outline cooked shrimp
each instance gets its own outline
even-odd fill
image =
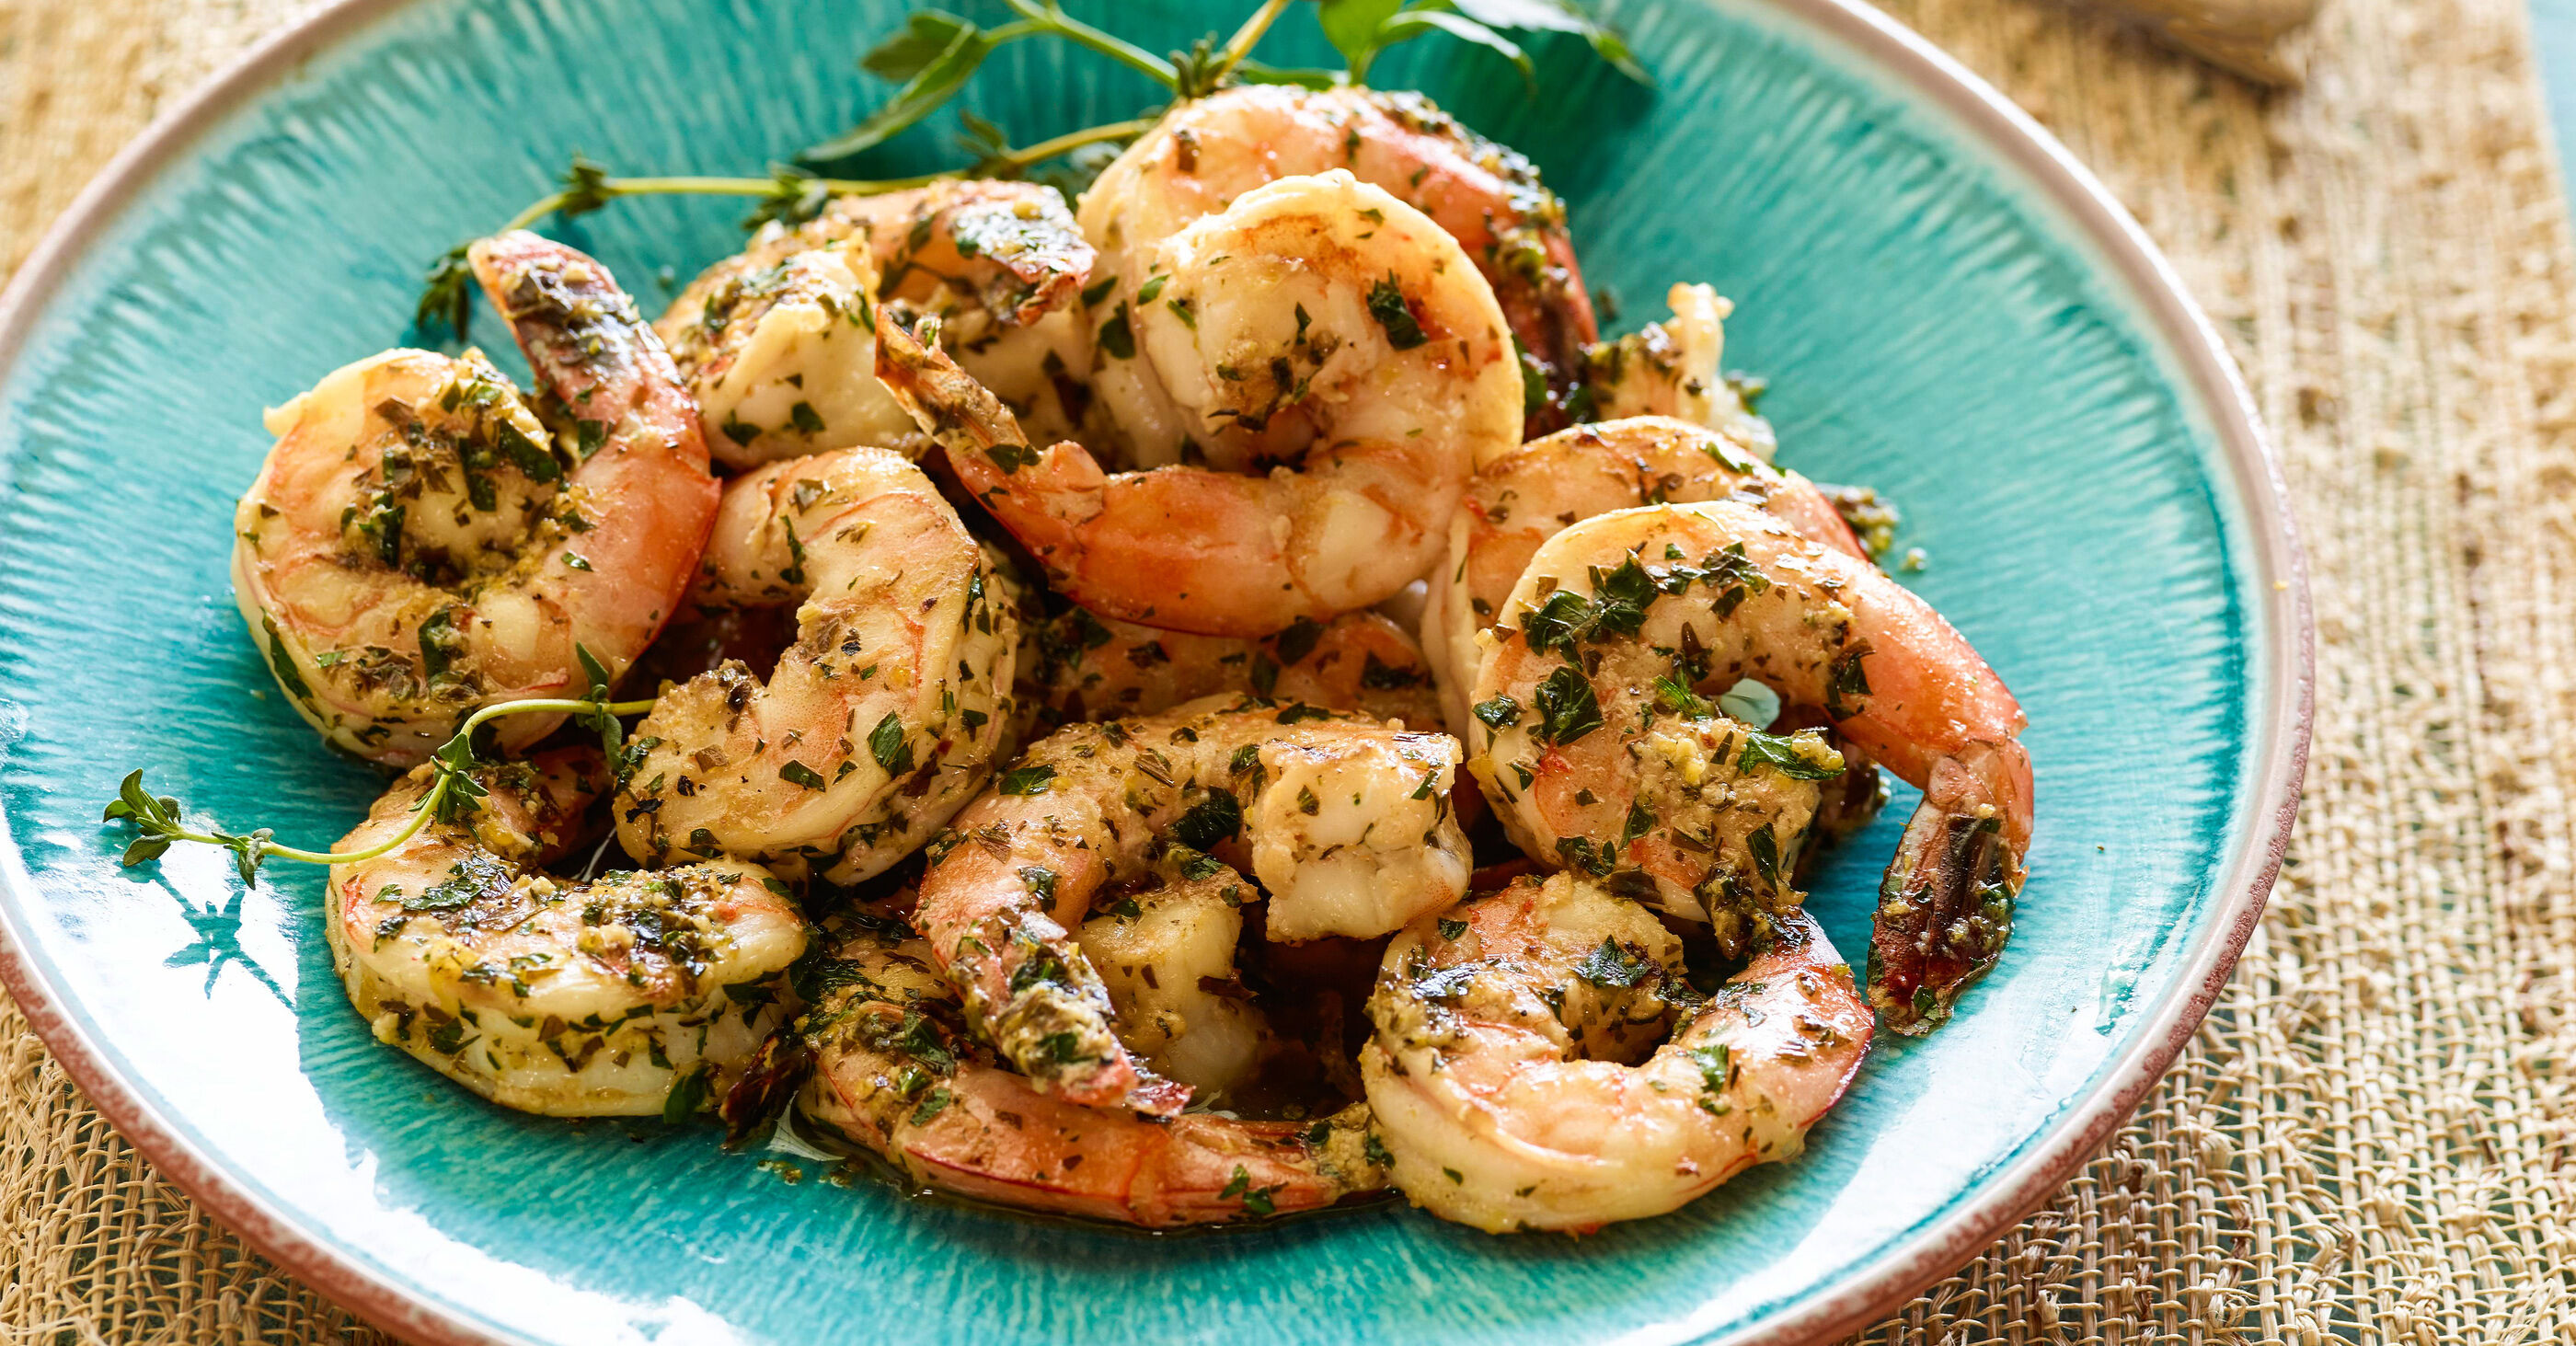
[[[1365,1106],[1313,1123],[1249,1121],[1203,1112],[1162,1120],[1086,1108],[1043,1093],[1000,1067],[962,1029],[955,997],[920,944],[860,933],[837,946],[822,978],[831,988],[798,1026],[818,1068],[796,1098],[799,1110],[818,1130],[892,1161],[918,1183],[1021,1208],[1157,1227],[1242,1221],[1314,1209],[1385,1186],[1384,1170],[1370,1159]]]
[[[917,446],[918,430],[876,378],[874,304],[892,299],[946,318],[943,330],[959,360],[1032,424],[1053,435],[1073,432],[1090,397],[1076,380],[1090,362],[1089,333],[1077,301],[1094,256],[1055,189],[1016,181],[947,182],[885,195],[836,197],[817,218],[791,229],[772,221],[741,252],[701,272],[656,324],[703,407],[707,436],[718,460],[736,468],[857,445]]]
[[[1074,608],[1036,631],[1040,699],[1055,722],[1157,713],[1186,701],[1221,692],[1246,692],[1267,698],[1351,710],[1422,729],[1440,726],[1433,676],[1417,643],[1395,623],[1374,612],[1349,613],[1320,624],[1302,621],[1263,639],[1193,635],[1137,625]]]
[[[1089,451],[1069,441],[1037,453],[1005,411],[881,315],[881,376],[944,446],[968,489],[1040,559],[1060,592],[1096,612],[1169,629],[1250,637],[1369,606],[1428,571],[1445,542],[1444,526],[1473,465],[1518,443],[1520,384],[1493,296],[1449,238],[1420,213],[1338,172],[1272,182],[1162,242],[1154,252],[1153,302],[1130,319],[1136,348],[1211,440],[1238,441],[1260,457],[1266,476],[1182,466],[1105,476]]]
[[[797,605],[798,636],[765,682],[734,661],[664,691],[635,733],[616,806],[620,838],[632,856],[655,865],[674,853],[763,860],[793,875],[817,868],[839,883],[877,874],[916,848],[982,787],[1001,736],[1017,646],[1015,604],[1000,589],[998,570],[922,471],[890,451],[859,448],[772,464],[737,478],[729,485],[693,600],[701,609]]]
[[[565,443],[548,434],[506,379],[475,351],[456,358],[397,349],[347,366],[267,417],[278,441],[237,509],[232,577],[243,618],[290,702],[334,747],[387,765],[416,765],[449,736],[461,716],[498,701],[581,693],[588,685],[579,650],[618,676],[643,651],[678,605],[713,517],[718,495],[694,407],[661,345],[602,266],[572,249],[520,231],[475,243],[471,261],[486,291],[510,322],[551,402],[566,408]],[[501,749],[515,750],[549,734],[561,717],[529,714],[495,723]]]
[[[1311,706],[1215,696],[1148,718],[1071,726],[1037,743],[934,842],[913,921],[965,998],[970,1024],[1042,1088],[1078,1103],[1176,1111],[1185,1093],[1140,1071],[1114,1032],[1111,1004],[1094,969],[1066,932],[1103,888],[1140,871],[1167,845],[1237,856],[1268,893],[1267,932],[1273,941],[1382,934],[1462,893],[1469,868],[1467,847],[1447,804],[1459,748],[1447,735],[1411,732]]]
[[[1156,858],[1148,874],[1116,895],[1076,932],[1083,954],[1100,975],[1115,1010],[1119,1040],[1157,1073],[1191,1087],[1196,1102],[1219,1106],[1257,1070],[1268,1043],[1267,1020],[1237,976],[1235,952],[1243,928],[1242,904],[1258,899],[1259,891],[1228,865],[1195,851],[1174,847]]]
[[[1839,956],[1812,919],[1794,911],[1781,917],[1767,946],[1703,1005],[1683,982],[1679,942],[1641,907],[1567,874],[1518,882],[1417,923],[1390,943],[1368,1008],[1377,1032],[1360,1056],[1370,1107],[1400,1190],[1436,1215],[1492,1232],[1547,1229],[1575,1232],[1676,1210],[1750,1166],[1800,1154],[1806,1131],[1844,1094],[1872,1038],[1872,1020]],[[1659,1048],[1654,1045],[1677,1012],[1682,1024]]]
[[[1675,284],[1667,294],[1674,316],[1664,323],[1650,323],[1639,332],[1587,348],[1584,365],[1584,391],[1575,404],[1579,420],[1606,420],[1645,415],[1670,416],[1718,431],[1766,464],[1775,458],[1778,441],[1768,421],[1750,411],[1741,392],[1722,374],[1723,322],[1733,305],[1707,285]]]
[[[1865,560],[1866,554],[1823,491],[1800,475],[1772,467],[1725,433],[1661,416],[1641,416],[1566,429],[1522,446],[1480,469],[1468,486],[1463,506],[1452,519],[1447,561],[1434,580],[1422,628],[1425,656],[1439,676],[1447,722],[1467,733],[1467,696],[1482,658],[1473,634],[1492,623],[1540,546],[1569,524],[1613,510],[1651,504],[1733,499],[1767,508],[1804,535]]]
[[[616,872],[585,883],[550,878],[536,868],[560,856],[606,779],[596,749],[573,749],[474,773],[487,793],[470,819],[431,823],[384,856],[332,867],[324,924],[336,969],[377,1037],[495,1103],[548,1116],[661,1114],[681,1081],[725,1076],[744,1063],[780,1021],[780,977],[806,948],[807,928],[782,886],[759,866],[723,860],[655,872]],[[400,779],[338,847],[346,853],[371,848],[407,827],[434,777],[426,766]]]
[[[1872,566],[1799,534],[1770,513],[1730,501],[1619,510],[1570,526],[1541,547],[1501,612],[1472,700],[1485,746],[1470,763],[1533,857],[1602,873],[1642,872],[1667,911],[1714,918],[1733,944],[1786,912],[1798,845],[1815,806],[1815,786],[1846,766],[1818,734],[1761,735],[1715,712],[1700,696],[1752,676],[1790,705],[1823,713],[1836,732],[1925,793],[1884,882],[1871,957],[1870,999],[1897,1029],[1921,1033],[1945,1017],[1958,994],[2002,953],[2033,822],[2030,760],[2017,738],[2025,717],[2004,684],[1936,611]]]
[[[1100,272],[1119,281],[1107,332],[1150,312],[1163,297],[1148,293],[1164,241],[1205,217],[1223,213],[1247,193],[1279,179],[1344,170],[1423,213],[1456,241],[1490,286],[1544,394],[1527,406],[1531,436],[1563,425],[1563,404],[1598,328],[1575,261],[1562,203],[1544,188],[1528,159],[1471,133],[1421,95],[1351,88],[1311,91],[1281,86],[1244,86],[1178,105],[1104,171],[1079,202],[1079,220],[1100,255]],[[1242,469],[1226,436],[1212,438],[1165,392],[1143,361],[1129,361],[1115,339],[1103,339],[1096,386],[1135,448],[1138,467],[1177,463],[1193,445],[1220,466]],[[1163,382],[1186,371],[1162,369]],[[1515,384],[1515,416],[1524,410]]]

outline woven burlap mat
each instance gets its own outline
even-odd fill
[[[2520,0],[2333,0],[2306,44],[2306,89],[2270,96],[2085,19],[2024,0],[1898,0],[1893,9],[2017,99],[2095,167],[2163,245],[2233,343],[2278,442],[2313,560],[2320,674],[2315,748],[2299,830],[2268,917],[2208,1027],[2132,1125],[2047,1208],[1866,1338],[1873,1342],[2576,1342],[2565,1057],[2576,1040],[2576,907],[2569,786],[2576,768],[2576,402],[2568,219],[2540,110]],[[164,1183],[88,1108],[13,1010],[0,1003],[0,1342],[376,1343],[385,1340],[269,1265]],[[151,114],[295,8],[278,0],[0,0],[0,267],[15,267],[42,226]]]

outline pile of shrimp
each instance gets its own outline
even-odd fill
[[[983,180],[844,199],[708,268],[652,323],[595,259],[524,231],[476,243],[469,261],[535,374],[524,392],[479,352],[388,351],[339,369],[268,418],[277,442],[237,511],[234,577],[244,619],[287,698],[333,748],[403,773],[339,849],[325,901],[334,965],[373,1036],[496,1104],[552,1116],[718,1114],[737,1143],[782,1126],[925,1190],[1147,1227],[1259,1221],[1388,1193],[1478,1229],[1582,1231],[1677,1209],[1750,1165],[1792,1157],[1858,1073],[1876,1030],[1928,1031],[2003,951],[2032,833],[2031,778],[2016,701],[1954,629],[1874,563],[1825,489],[1774,463],[1774,437],[1719,371],[1726,303],[1705,285],[1675,285],[1671,320],[1601,341],[1561,206],[1521,156],[1476,137],[1415,94],[1235,87],[1175,107],[1070,206],[1051,187]],[[1863,977],[1802,908],[1802,876],[1883,804],[1882,770],[1922,790],[1882,887]],[[469,714],[534,697],[555,712],[500,715],[470,769],[431,757]],[[603,749],[580,704],[606,682],[651,707]],[[472,801],[405,832],[440,781]]]

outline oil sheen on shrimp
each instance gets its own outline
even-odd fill
[[[1467,846],[1447,803],[1459,746],[1444,734],[1413,732],[1313,706],[1214,696],[1153,717],[1070,726],[1034,746],[934,842],[913,920],[964,997],[970,1024],[1043,1089],[1080,1103],[1176,1112],[1187,1093],[1139,1070],[1115,1033],[1113,1008],[1097,973],[1069,934],[1103,889],[1144,871],[1173,847],[1222,854],[1267,890],[1267,937],[1278,942],[1381,935],[1462,894],[1470,867]]]
[[[1415,640],[1393,621],[1373,611],[1348,613],[1323,623],[1303,621],[1264,639],[1193,635],[1142,626],[1072,608],[1035,632],[1037,697],[1050,724],[1156,713],[1203,696],[1229,691],[1352,711],[1422,729],[1441,723],[1432,672]]]
[[[1483,656],[1474,633],[1492,624],[1541,545],[1571,523],[1607,512],[1641,505],[1731,499],[1765,508],[1807,536],[1865,561],[1868,556],[1823,491],[1795,472],[1773,468],[1738,437],[1667,416],[1638,416],[1571,428],[1525,444],[1481,468],[1468,485],[1462,508],[1453,516],[1446,562],[1434,579],[1422,628],[1424,653],[1439,676],[1445,714],[1463,735],[1471,723],[1466,700]]]
[[[862,930],[835,946],[820,979],[830,987],[798,1026],[816,1068],[795,1101],[816,1132],[889,1160],[916,1183],[1024,1209],[1156,1227],[1240,1222],[1316,1209],[1385,1186],[1385,1171],[1371,1159],[1364,1105],[1317,1122],[1253,1121],[1200,1111],[1165,1120],[1083,1107],[1032,1089],[1030,1080],[1001,1068],[965,1030],[957,999],[920,944]]]
[[[862,445],[904,448],[922,443],[912,421],[876,378],[874,305],[893,300],[941,316],[951,351],[1041,434],[1069,435],[1080,423],[1091,396],[1078,380],[1091,359],[1089,330],[1077,301],[1094,257],[1056,189],[1019,181],[942,182],[891,194],[835,197],[817,217],[791,229],[773,220],[743,250],[700,273],[656,324],[704,409],[706,433],[717,459],[738,470],[789,457]]]
[[[1967,642],[1922,600],[1867,563],[1804,536],[1770,513],[1731,501],[1620,510],[1572,525],[1541,546],[1499,615],[1472,699],[1482,746],[1470,763],[1527,850],[1544,862],[1646,877],[1667,911],[1715,918],[1732,945],[1779,917],[1795,899],[1787,887],[1818,782],[1839,775],[1845,764],[1817,734],[1762,735],[1717,713],[1702,698],[1749,676],[1769,686],[1786,705],[1821,713],[1837,734],[1925,793],[1883,882],[1869,975],[1871,1001],[1896,1029],[1921,1033],[1947,1016],[1958,993],[1993,964],[2008,937],[2032,829],[2032,780],[2018,703]]]
[[[1271,182],[1165,240],[1151,254],[1153,302],[1127,322],[1134,348],[1206,441],[1238,444],[1258,475],[1183,465],[1106,476],[1090,451],[1070,441],[1036,452],[1015,420],[886,317],[880,334],[881,376],[943,445],[967,488],[1038,557],[1059,592],[1097,613],[1169,629],[1249,638],[1366,607],[1393,595],[1430,568],[1446,543],[1445,524],[1473,467],[1518,443],[1522,386],[1493,294],[1439,227],[1384,192],[1339,173]]]
[[[1578,420],[1607,420],[1646,415],[1670,416],[1715,430],[1766,464],[1776,457],[1777,440],[1769,421],[1751,411],[1737,387],[1722,372],[1723,322],[1733,305],[1707,285],[1675,284],[1667,293],[1673,317],[1616,340],[1597,344],[1585,350],[1583,393],[1577,402]]]
[[[731,660],[665,691],[636,730],[616,807],[620,838],[631,855],[650,865],[678,856],[756,859],[794,875],[817,869],[838,883],[872,876],[914,850],[984,785],[1006,722],[1018,640],[1016,607],[997,569],[926,475],[894,452],[860,447],[776,463],[737,477],[728,487],[692,600],[702,611],[796,604],[797,637],[765,681]]]
[[[1573,875],[1529,877],[1416,923],[1390,943],[1368,1009],[1376,1033],[1360,1054],[1368,1100],[1398,1188],[1437,1216],[1496,1233],[1518,1230],[1590,1231],[1608,1223],[1670,1212],[1713,1189],[1744,1168],[1800,1154],[1807,1130],[1842,1096],[1868,1049],[1873,1023],[1847,968],[1811,917],[1786,913],[1747,966],[1704,1003],[1683,982],[1680,942],[1643,908]]]
[[[470,820],[431,823],[383,857],[332,867],[324,925],[335,965],[353,1004],[379,1037],[485,1098],[519,1110],[560,1116],[660,1114],[681,1080],[719,1083],[750,1057],[779,1022],[782,974],[807,948],[806,924],[775,879],[759,866],[720,859],[656,872],[614,872],[584,883],[547,877],[537,867],[559,857],[587,807],[607,783],[597,750],[575,748],[475,773],[486,793]],[[339,846],[344,852],[373,847],[407,826],[432,779],[427,766],[399,780]]]
[[[643,651],[678,605],[713,518],[718,494],[693,403],[662,346],[603,267],[575,250],[521,231],[476,242],[470,259],[483,288],[510,323],[550,402],[565,408],[560,442],[481,355],[391,350],[343,368],[267,417],[278,440],[237,508],[232,578],[243,619],[291,704],[337,748],[388,765],[418,764],[477,706],[519,698],[579,695],[588,687],[579,649],[617,676]],[[561,722],[559,716],[513,715],[493,725],[504,751],[534,743]]]
[[[1522,155],[1474,135],[1418,93],[1247,85],[1177,105],[1103,172],[1079,204],[1079,219],[1117,288],[1094,309],[1106,335],[1150,312],[1165,297],[1150,293],[1159,247],[1196,221],[1224,212],[1245,194],[1281,178],[1346,171],[1428,216],[1457,243],[1492,289],[1544,394],[1531,403],[1526,433],[1535,436],[1565,424],[1565,403],[1598,328],[1565,225],[1565,209]],[[1144,467],[1178,462],[1193,445],[1222,467],[1250,468],[1232,441],[1212,441],[1112,339],[1103,339],[1097,386]]]

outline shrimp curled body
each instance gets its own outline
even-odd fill
[[[1493,624],[1541,545],[1572,523],[1619,509],[1655,504],[1731,499],[1765,508],[1810,538],[1865,561],[1867,555],[1824,493],[1798,473],[1774,468],[1740,439],[1669,416],[1638,416],[1570,428],[1526,444],[1483,466],[1469,483],[1462,507],[1453,518],[1447,562],[1434,579],[1423,625],[1423,651],[1439,675],[1446,718],[1465,735],[1472,722],[1466,703],[1482,658],[1475,632]]]
[[[749,1059],[781,1019],[777,983],[807,945],[805,921],[760,866],[720,860],[651,873],[623,872],[576,884],[533,871],[558,854],[605,781],[596,749],[571,749],[476,773],[486,793],[470,821],[430,823],[385,856],[332,867],[325,927],[333,958],[353,1004],[379,1037],[497,1104],[548,1115],[648,1115],[662,1112],[676,1083],[694,1073],[727,1074]],[[433,778],[427,766],[399,780],[340,845],[345,852],[372,847],[406,827]]]
[[[656,324],[702,406],[710,444],[718,460],[738,470],[789,457],[863,445],[919,445],[912,421],[875,377],[875,305],[894,301],[944,317],[944,332],[969,370],[1050,433],[1070,433],[1088,393],[1063,394],[1090,359],[1089,337],[1077,301],[1094,256],[1055,189],[1024,182],[965,181],[876,195],[836,197],[813,219],[791,229],[772,221],[740,252],[701,272]]]
[[[1801,913],[1781,919],[1770,942],[1710,1000],[1700,1004],[1682,981],[1679,941],[1640,906],[1562,873],[1477,897],[1401,933],[1389,946],[1368,1010],[1377,1033],[1362,1050],[1361,1072],[1397,1187],[1434,1214],[1492,1232],[1545,1229],[1578,1231],[1675,1210],[1747,1167],[1799,1154],[1807,1129],[1840,1098],[1861,1063],[1873,1032],[1870,1013],[1824,933]],[[1658,1047],[1676,1012],[1683,1022]]]
[[[1968,643],[1924,601],[1866,562],[1803,535],[1773,515],[1733,500],[1617,510],[1570,526],[1541,545],[1498,617],[1471,701],[1482,749],[1470,763],[1533,857],[1603,873],[1641,873],[1667,911],[1719,921],[1719,935],[1737,949],[1797,900],[1789,885],[1820,782],[1838,777],[1847,765],[1819,734],[1763,735],[1718,713],[1703,698],[1748,677],[1768,685],[1786,705],[1820,713],[1833,732],[1925,793],[1883,881],[1869,973],[1871,1001],[1901,1031],[1922,1032],[1946,1017],[1956,996],[1998,958],[2008,937],[2032,830],[2032,779],[2019,704]]]
[[[617,804],[619,834],[629,853],[653,865],[672,855],[741,857],[849,883],[878,873],[912,851],[982,787],[1004,728],[1018,640],[1016,609],[996,568],[923,472],[889,450],[858,448],[774,463],[736,478],[728,487],[693,599],[701,611],[795,605],[798,634],[765,683],[731,660],[665,691],[636,731]]]
[[[1562,426],[1565,400],[1598,326],[1576,263],[1562,203],[1542,185],[1530,161],[1467,130],[1421,95],[1348,88],[1320,91],[1255,84],[1179,104],[1107,168],[1079,202],[1078,219],[1099,254],[1099,271],[1117,282],[1107,327],[1149,318],[1165,299],[1153,277],[1169,263],[1161,245],[1198,221],[1223,214],[1256,189],[1285,178],[1344,172],[1416,209],[1448,235],[1486,281],[1534,373],[1549,391],[1529,411],[1529,435]],[[1137,466],[1169,465],[1194,445],[1219,466],[1243,470],[1258,447],[1226,432],[1212,436],[1173,376],[1186,375],[1140,341],[1134,360],[1104,342],[1095,386],[1133,446]],[[1523,411],[1516,381],[1513,414]]]
[[[833,985],[799,1027],[817,1068],[796,1097],[802,1117],[827,1136],[882,1156],[919,1183],[1020,1208],[1156,1227],[1236,1222],[1315,1209],[1385,1186],[1384,1170],[1369,1158],[1363,1105],[1316,1123],[1240,1120],[1213,1113],[1192,1113],[1166,1121],[1087,1108],[1037,1091],[1028,1079],[1004,1070],[963,1029],[956,998],[920,944],[861,934],[834,946],[827,970]]]
[[[678,606],[719,497],[694,405],[661,343],[602,266],[567,247],[520,231],[473,244],[473,269],[512,327],[551,403],[565,407],[564,444],[546,430],[503,376],[474,351],[456,358],[397,349],[345,367],[268,417],[279,439],[238,507],[232,577],[243,616],[291,704],[337,748],[387,765],[417,765],[450,734],[458,718],[485,704],[583,691],[585,650],[613,679],[641,654]],[[520,715],[495,725],[502,750],[525,747],[553,730],[560,716]]]
[[[881,313],[881,377],[944,444],[968,489],[1042,561],[1059,592],[1097,613],[1170,629],[1251,638],[1378,603],[1428,570],[1446,542],[1445,524],[1474,465],[1517,444],[1523,388],[1494,296],[1446,233],[1389,194],[1337,172],[1269,183],[1163,241],[1153,252],[1152,302],[1126,321],[1130,339],[1207,444],[1236,443],[1249,471],[1179,465],[1109,476],[1086,448],[1068,441],[1038,452],[994,397],[958,387],[962,379]]]
[[[1139,874],[1177,845],[1211,868],[1219,851],[1269,893],[1268,936],[1278,942],[1383,934],[1464,892],[1469,854],[1446,797],[1458,758],[1456,741],[1307,706],[1214,696],[1153,717],[1068,727],[1034,746],[934,842],[913,920],[964,997],[970,1023],[1044,1090],[1081,1103],[1175,1112],[1187,1093],[1141,1073],[1116,1035],[1111,1004],[1098,975],[1069,933],[1105,886]]]

